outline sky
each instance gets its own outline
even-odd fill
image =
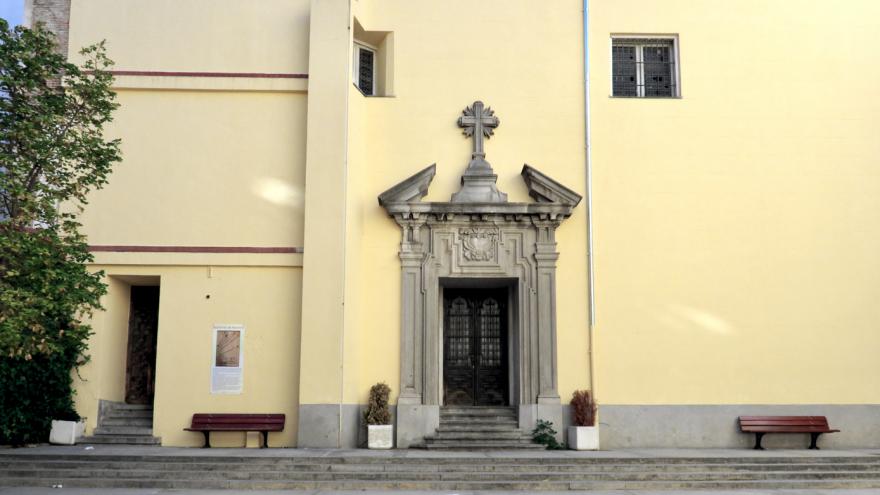
[[[23,20],[24,0],[0,0],[0,17],[8,21],[12,25],[20,24]]]

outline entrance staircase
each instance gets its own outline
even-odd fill
[[[65,489],[123,488],[148,490],[230,490],[229,494],[255,490],[306,490],[315,491],[384,490],[467,492],[486,490],[520,491],[524,493],[599,490],[703,490],[715,493],[724,490],[749,490],[749,494],[781,489],[797,490],[789,493],[820,493],[833,489],[861,489],[860,493],[876,493],[880,486],[880,457],[855,453],[845,456],[800,452],[743,452],[733,457],[704,456],[692,457],[635,456],[615,457],[548,452],[492,453],[466,453],[414,451],[372,455],[345,455],[337,451],[304,452],[296,449],[272,449],[254,454],[248,449],[226,449],[205,456],[200,449],[175,449],[143,448],[143,453],[111,446],[98,446],[92,451],[57,448],[36,453],[31,449],[0,449],[0,487],[45,487],[62,484]]]
[[[462,450],[537,449],[545,449],[545,446],[533,443],[531,435],[518,429],[518,419],[516,409],[512,407],[477,407],[447,406],[440,409],[440,424],[434,436],[425,439],[425,447],[429,449]]]
[[[152,436],[153,409],[152,405],[136,405],[120,403],[105,403],[104,409],[99,420],[98,427],[94,430],[93,435],[77,441],[81,444],[156,445],[158,446],[162,439]]]

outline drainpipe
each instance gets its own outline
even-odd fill
[[[593,235],[592,178],[591,141],[590,96],[590,71],[588,29],[589,12],[588,7],[589,0],[583,0],[584,65],[585,119],[586,193],[587,221],[588,247],[587,245],[588,277],[589,319],[588,328],[588,342],[589,384],[591,393],[596,401],[596,387],[593,345],[594,341],[595,321],[595,289],[593,251]]]

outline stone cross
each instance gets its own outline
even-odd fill
[[[485,107],[481,101],[476,101],[470,106],[465,108],[458,120],[458,126],[462,128],[465,135],[474,139],[473,151],[471,159],[461,179],[462,188],[452,195],[451,202],[456,203],[502,203],[507,201],[507,195],[496,188],[497,177],[488,161],[485,160],[485,153],[483,147],[483,140],[494,134],[494,128],[499,126],[500,120],[494,116],[494,111],[489,107]]]
[[[489,107],[485,107],[481,101],[475,101],[472,106],[465,108],[462,115],[458,120],[458,126],[463,128],[463,132],[466,136],[474,138],[474,149],[473,154],[476,156],[484,156],[483,145],[483,137],[488,138],[494,133],[493,129],[499,126],[500,120],[494,116],[494,111]]]

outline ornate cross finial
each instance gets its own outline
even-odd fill
[[[458,120],[458,126],[463,128],[463,133],[468,137],[474,137],[474,159],[478,155],[482,157],[486,155],[483,150],[483,137],[488,138],[494,134],[494,129],[500,125],[500,120],[494,116],[494,111],[489,107],[484,107],[483,101],[475,101],[471,106],[467,107],[463,110],[463,114]]]
[[[472,158],[461,178],[462,189],[452,195],[451,202],[458,203],[502,203],[507,201],[507,195],[497,189],[496,184],[497,178],[491,166],[485,159],[485,153],[483,147],[483,138],[488,138],[494,134],[494,129],[500,125],[500,121],[490,107],[485,107],[481,101],[476,101],[470,106],[465,108],[458,120],[458,126],[462,128],[465,135],[474,139]]]

